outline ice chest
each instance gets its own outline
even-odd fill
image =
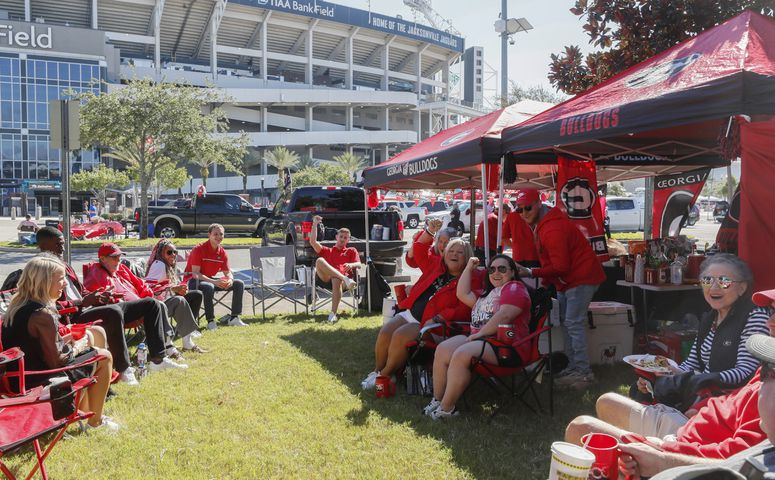
[[[591,364],[612,364],[622,360],[622,358],[633,353],[634,329],[634,319],[633,306],[617,302],[591,302],[588,311],[588,320],[586,329],[588,353]]]
[[[560,352],[564,351],[564,335],[560,321],[559,308],[559,303],[556,298],[552,298],[552,309],[548,320],[552,325],[551,333],[552,351],[556,352]],[[539,339],[539,349],[540,353],[549,353],[549,332],[544,332]]]

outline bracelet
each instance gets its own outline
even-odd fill
[[[427,234],[433,237],[435,237],[435,233],[433,233],[426,227],[424,230]]]

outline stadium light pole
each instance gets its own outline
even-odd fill
[[[522,31],[526,32],[533,29],[533,27],[526,18],[508,18],[507,9],[508,0],[502,0],[501,11],[499,18],[494,25],[495,31],[500,34],[501,38],[501,108],[506,107],[508,100],[508,89],[509,85],[508,78],[508,48],[509,44],[513,45],[515,42],[512,35]]]

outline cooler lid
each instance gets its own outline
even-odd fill
[[[631,305],[618,302],[608,301],[599,301],[597,302],[591,302],[589,306],[589,311],[595,314],[610,314],[625,313],[634,309]]]

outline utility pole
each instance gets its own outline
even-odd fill
[[[507,30],[504,30],[501,34],[501,108],[505,108],[507,106],[508,98],[508,47],[509,35]],[[502,0],[501,13],[500,18],[504,21],[508,19],[507,8],[508,0]]]

